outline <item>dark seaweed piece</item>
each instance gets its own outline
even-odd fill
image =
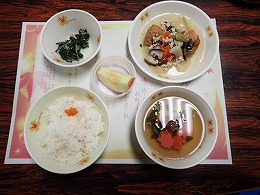
[[[169,25],[171,26],[167,27],[166,31],[170,31],[168,32],[172,33],[172,30],[173,26]]]
[[[161,121],[159,119],[159,114],[161,109],[160,104],[160,102],[157,102],[153,107],[151,113],[149,115],[146,120],[147,124],[152,127],[153,131],[157,134],[157,136],[161,133],[162,127]],[[156,138],[156,135],[155,136]]]
[[[55,43],[59,46],[58,47],[55,52],[59,53],[62,59],[68,62],[77,61],[79,61],[82,57],[83,59],[83,54],[81,53],[81,49],[84,49],[89,47],[89,40],[90,36],[87,31],[86,29],[80,29],[78,34],[70,36],[70,38],[69,39],[62,42]]]
[[[88,48],[89,46],[89,41],[88,43],[90,36],[86,29],[80,29],[79,32],[79,34],[76,34],[76,37],[78,41],[78,45],[83,49]]]
[[[175,120],[171,120],[167,123],[166,127],[168,130],[173,132],[173,135],[177,135],[178,132],[180,127],[179,122],[177,119]]]
[[[162,127],[161,121],[158,119],[157,114],[158,116],[158,111],[156,110],[152,110],[152,111],[149,116],[148,116],[146,120],[148,125],[152,127],[153,131],[157,134],[160,134]]]
[[[193,137],[189,136],[187,136],[186,139],[186,141],[189,141],[193,139]]]
[[[183,55],[184,60],[187,60],[186,55],[187,57],[188,52],[191,52],[193,48],[193,43],[191,39],[189,39],[186,43],[185,41],[181,47]]]
[[[152,137],[157,138],[162,131],[162,125],[160,120],[159,119],[155,119],[157,120],[154,120],[152,124],[154,125],[151,126],[154,132],[154,135],[153,133]]]

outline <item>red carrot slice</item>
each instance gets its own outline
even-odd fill
[[[167,148],[171,148],[174,143],[174,140],[172,138],[172,134],[168,129],[164,129],[157,139],[160,143],[162,147]]]
[[[65,109],[65,113],[69,116],[73,116],[77,114],[78,112],[77,108],[71,108],[73,107],[70,108],[66,110]]]
[[[172,140],[174,140],[173,144],[172,144],[171,148],[179,151],[182,149],[184,142],[185,141],[184,138],[178,135],[174,135],[176,136],[172,136]]]
[[[194,47],[199,45],[200,43],[200,39],[198,37],[194,42]]]
[[[194,35],[195,34],[195,30],[193,29],[189,29],[188,31],[190,35]]]
[[[171,32],[167,31],[161,36],[164,38],[168,37],[170,34],[170,33]]]

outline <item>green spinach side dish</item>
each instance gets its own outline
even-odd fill
[[[84,49],[89,47],[89,40],[90,36],[86,29],[80,29],[78,34],[72,35],[69,38],[69,39],[62,42],[55,43],[59,46],[55,52],[59,53],[62,59],[68,62],[77,61],[79,61],[82,57],[83,59],[83,54],[81,53],[81,49]]]

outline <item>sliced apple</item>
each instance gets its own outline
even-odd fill
[[[98,71],[97,70],[97,75],[101,82],[107,87],[114,91],[119,93],[123,93],[129,90],[129,89],[133,84],[135,80],[135,77],[110,68],[104,67],[100,67]]]

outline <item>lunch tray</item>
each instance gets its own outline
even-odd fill
[[[41,50],[39,42],[41,32],[44,22],[24,22],[22,28],[19,57],[18,63],[12,116],[5,159],[5,164],[30,164],[34,163],[27,151],[23,139],[23,127],[26,116],[31,106],[42,96],[48,91],[55,88],[68,85],[83,87],[95,91],[90,84],[90,79],[93,66],[97,60],[107,57],[114,56],[125,57],[132,61],[128,48],[127,41],[128,32],[133,21],[100,21],[103,31],[103,41],[101,49],[96,58],[84,65],[76,68],[62,68],[50,63],[44,56]],[[134,123],[136,112],[142,101],[150,94],[154,91],[169,84],[156,81],[145,74],[135,65],[137,76],[135,85],[128,95],[115,99],[111,99],[99,96],[104,100],[111,118],[111,135],[107,146],[103,154],[96,162],[106,164],[130,164],[153,163],[145,154],[139,145],[135,136]],[[173,85],[178,86],[183,86],[193,90],[202,96],[212,107],[217,117],[219,130],[217,142],[212,152],[201,164],[232,164],[231,152],[227,118],[223,85],[220,55],[218,54],[212,66],[200,77],[192,81]],[[212,19],[215,24],[217,23]]]

